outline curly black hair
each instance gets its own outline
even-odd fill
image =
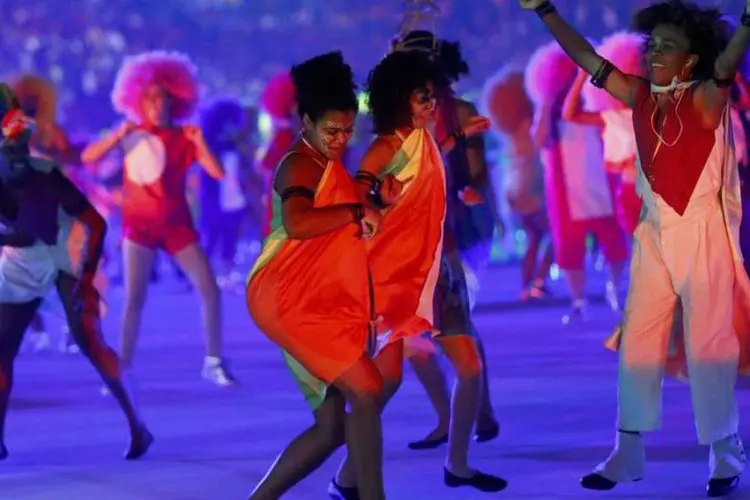
[[[693,70],[692,78],[699,80],[708,80],[714,77],[714,68],[716,60],[726,47],[730,37],[730,26],[722,17],[720,10],[716,8],[704,8],[691,1],[677,0],[667,0],[649,6],[637,12],[633,18],[632,27],[633,31],[644,35],[649,36],[657,26],[662,25],[674,26],[682,30],[690,43],[690,52],[698,56],[698,61]]]
[[[392,134],[397,128],[411,125],[411,112],[410,99],[413,92],[431,83],[437,88],[444,83],[444,77],[426,53],[419,51],[397,51],[389,54],[370,72],[366,85],[368,104],[376,134]]]
[[[402,50],[416,50],[426,52],[435,56],[435,63],[439,65],[441,69],[450,82],[456,82],[463,76],[469,75],[469,65],[463,58],[460,45],[458,41],[437,40],[432,32],[424,30],[417,30],[409,32],[402,40],[396,42],[397,46]]]
[[[352,68],[345,62],[341,52],[337,51],[317,56],[293,67],[290,72],[296,91],[299,117],[307,116],[314,122],[318,121],[329,111],[357,111],[359,107]]]

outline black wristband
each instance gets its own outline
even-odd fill
[[[348,207],[352,213],[353,221],[357,223],[361,222],[364,217],[365,213],[363,204],[359,203],[353,203],[348,205]]]
[[[556,13],[557,11],[556,7],[552,3],[552,2],[548,0],[539,5],[535,10],[538,16],[542,19],[550,14]]]
[[[466,136],[465,132],[462,128],[455,131],[452,135],[452,136],[457,145],[462,143],[466,140]]]

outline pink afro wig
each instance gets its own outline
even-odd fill
[[[526,69],[525,78],[525,86],[528,94],[532,101],[537,105],[547,102],[557,103],[562,101],[573,83],[578,70],[576,65],[555,41],[539,48],[531,57]]]
[[[482,98],[482,105],[496,130],[504,134],[515,132],[525,121],[533,120],[534,107],[524,87],[524,70],[517,68],[509,67],[502,69],[488,80],[484,86]]]
[[[275,118],[288,118],[295,113],[296,105],[296,92],[293,81],[290,74],[287,72],[276,75],[268,82],[260,98],[260,108],[269,115]]]
[[[111,97],[114,108],[132,120],[138,122],[142,121],[140,110],[141,98],[148,87],[155,85],[159,87],[171,97],[171,120],[178,122],[190,118],[195,109],[200,97],[200,88],[197,76],[197,69],[188,56],[178,52],[152,51],[125,58],[118,72]]]
[[[597,49],[598,53],[623,72],[631,75],[644,76],[643,58],[643,48],[644,40],[642,36],[634,33],[624,32],[618,32],[605,39]],[[626,107],[606,92],[588,83],[583,88],[582,94],[587,109],[599,112]]]

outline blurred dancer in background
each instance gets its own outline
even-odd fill
[[[522,300],[541,299],[549,294],[546,283],[554,258],[554,252],[549,235],[549,223],[544,204],[544,188],[538,152],[531,135],[534,107],[525,90],[523,69],[503,68],[486,82],[483,94],[484,107],[502,144],[503,190],[510,208],[519,219],[526,238],[526,250],[522,260]]]
[[[587,306],[586,271],[587,237],[592,234],[602,249],[610,267],[611,276],[606,286],[607,299],[613,309],[619,308],[617,293],[628,254],[627,242],[617,220],[610,183],[604,168],[600,133],[596,128],[567,122],[562,117],[564,99],[575,81],[577,71],[574,63],[557,44],[553,42],[538,49],[532,56],[526,69],[525,82],[527,91],[535,106],[535,119],[532,133],[536,144],[540,151],[544,174],[546,205],[550,219],[556,263],[565,273],[572,300],[572,310],[562,318],[565,324],[584,318]]]
[[[149,448],[153,440],[136,407],[134,397],[125,382],[121,364],[115,352],[106,344],[101,330],[100,313],[100,295],[94,284],[106,231],[106,223],[80,191],[65,177],[53,162],[30,155],[29,143],[32,135],[28,128],[12,130],[4,120],[0,167],[0,215],[13,234],[2,235],[0,252],[0,460],[9,456],[4,441],[5,420],[13,381],[13,365],[25,332],[44,298],[55,288],[63,305],[71,334],[82,352],[91,362],[125,413],[130,429],[131,440],[125,455],[127,459],[139,459]],[[0,88],[0,119],[21,110],[9,87],[3,84]]]
[[[189,167],[197,162],[217,180],[224,176],[222,167],[210,150],[199,127],[179,124],[191,116],[198,102],[199,92],[196,69],[187,56],[179,53],[151,52],[127,58],[118,74],[112,96],[114,108],[126,117],[126,121],[112,133],[87,147],[82,154],[84,162],[96,162],[114,148],[122,148],[125,156],[123,209],[123,252],[126,295],[120,344],[121,354],[126,367],[132,366],[150,276],[157,249],[169,253],[188,277],[201,298],[206,346],[206,354],[202,374],[204,378],[220,386],[232,385],[234,381],[222,357],[222,322],[221,299],[214,273],[199,241],[186,196],[186,179]]]

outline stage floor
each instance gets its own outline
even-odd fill
[[[227,354],[242,385],[233,389],[217,389],[199,379],[203,353],[197,299],[171,285],[157,285],[150,294],[136,367],[143,411],[157,440],[150,453],[139,462],[126,462],[121,458],[126,439],[126,425],[111,398],[100,396],[97,376],[80,356],[67,356],[54,352],[22,355],[17,362],[15,391],[6,433],[11,457],[0,465],[0,500],[244,500],[284,444],[311,421],[308,411],[284,366],[279,351],[256,330],[246,314],[242,295],[225,293]],[[646,481],[601,494],[581,490],[577,480],[609,453],[614,435],[616,357],[600,345],[617,318],[600,303],[593,305],[588,323],[566,328],[560,322],[566,303],[561,299],[540,307],[526,307],[517,303],[518,272],[513,269],[492,269],[477,309],[476,323],[485,341],[490,372],[492,398],[502,425],[501,435],[496,441],[471,447],[475,466],[509,479],[510,487],[499,495],[509,499],[555,499],[626,498],[648,500],[703,498],[707,468],[707,449],[696,444],[688,387],[668,382],[664,400],[665,430],[647,437],[649,464]],[[422,389],[408,370],[402,387],[384,414],[386,480],[389,500],[453,499],[464,500],[486,497],[471,490],[449,490],[441,484],[444,449],[416,452],[406,449],[406,442],[424,436],[436,421]],[[326,487],[338,463],[338,455],[284,498],[317,500],[326,498]],[[114,310],[106,321],[108,337],[114,341],[121,292],[115,288],[109,298]],[[739,396],[745,421],[750,413],[749,389],[740,389]],[[592,280],[592,294],[601,291],[601,277]],[[750,498],[750,483],[745,490],[733,498]]]

